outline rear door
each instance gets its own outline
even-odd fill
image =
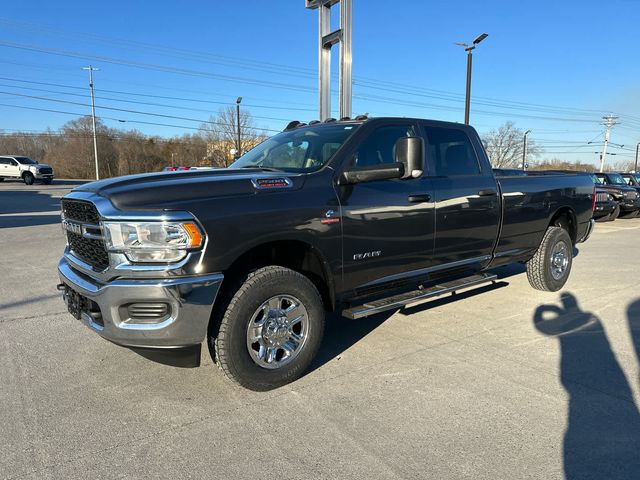
[[[337,186],[342,212],[343,244],[343,269],[344,291],[361,294],[386,283],[417,275],[430,266],[434,243],[434,213],[431,183],[428,178],[413,178],[405,180],[392,179]],[[379,165],[393,163],[395,154],[395,143],[400,137],[419,136],[418,126],[414,121],[398,120],[377,126],[371,125],[361,141],[354,148],[353,154],[347,154],[347,162],[344,168]]]
[[[432,182],[435,196],[435,245],[433,259],[433,268],[443,269],[469,266],[473,269],[479,269],[489,263],[499,231],[500,219],[500,200],[497,182],[485,157],[478,157],[484,152],[476,134],[470,136],[465,127],[441,126],[424,121],[422,125],[426,148],[426,159],[429,176]]]

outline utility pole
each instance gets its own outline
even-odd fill
[[[636,152],[635,161],[634,172],[637,173],[638,173],[638,165],[640,153],[640,142],[639,142],[636,147]]]
[[[237,97],[236,103],[237,131],[237,139],[236,158],[238,158],[242,155],[241,146],[241,133],[240,110],[240,104],[242,100],[242,97]]]
[[[91,65],[88,67],[83,67],[82,70],[89,70],[90,80],[89,86],[90,86],[92,116],[93,134],[94,152],[95,162],[96,180],[99,180],[99,166],[98,162],[97,141],[96,124],[96,120],[94,98],[94,87],[92,75],[93,71],[99,71],[99,69],[95,68]]]
[[[603,117],[603,124],[606,128],[605,133],[604,142],[602,150],[600,157],[600,172],[604,172],[604,167],[607,150],[608,145],[610,137],[610,133],[613,126],[617,124],[618,117],[610,114],[610,115]]]
[[[522,169],[524,171],[526,171],[527,167],[526,161],[527,151],[527,145],[528,135],[531,131],[532,130],[528,130],[524,133],[523,146]]]
[[[481,41],[488,37],[488,33],[483,33],[473,40],[471,46],[464,42],[456,42],[456,45],[463,46],[467,54],[467,69],[466,86],[465,109],[465,124],[469,124],[470,108],[471,87],[472,67],[472,52]]]

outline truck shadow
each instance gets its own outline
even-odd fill
[[[568,421],[564,438],[564,470],[566,479],[625,479],[636,478],[640,469],[640,414],[635,404],[631,389],[623,372],[616,359],[599,318],[580,309],[576,297],[569,293],[562,293],[560,299],[561,305],[542,305],[536,310],[533,320],[536,329],[544,334],[558,339],[561,351],[560,379],[569,396]],[[629,309],[629,323],[637,338],[640,316],[640,303],[636,302]]]
[[[400,313],[404,315],[409,315],[471,297],[493,290],[507,286],[508,282],[498,282],[457,294],[439,298],[415,306],[390,311],[357,320],[349,320],[337,314],[330,314],[326,319],[324,340],[315,359],[307,373],[307,375],[340,355],[368,335],[396,313]]]

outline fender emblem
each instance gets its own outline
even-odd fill
[[[372,258],[379,257],[383,254],[382,253],[381,251],[369,251],[371,252],[357,253],[353,255],[353,260],[362,260]]]

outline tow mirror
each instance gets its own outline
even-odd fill
[[[401,179],[418,178],[422,175],[424,169],[423,140],[419,137],[402,137],[396,141],[395,148],[395,161],[404,165],[404,171]]]
[[[339,182],[341,185],[352,184],[375,181],[379,180],[398,179],[404,177],[404,165],[400,163],[395,163],[391,164],[385,164],[362,167],[344,171],[340,177]]]

